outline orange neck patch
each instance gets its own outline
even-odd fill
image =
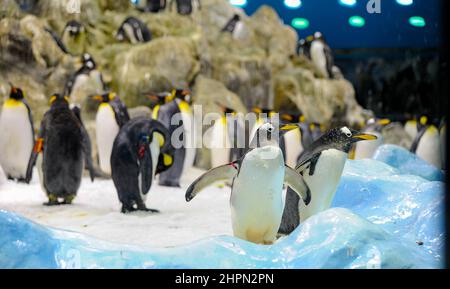
[[[43,144],[44,140],[43,138],[38,138],[36,141],[35,145],[33,150],[34,150],[35,153],[39,153],[42,152],[43,148]]]

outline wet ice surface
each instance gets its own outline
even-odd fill
[[[342,208],[332,208],[309,219],[290,235],[279,240],[272,246],[255,245],[232,237],[229,203],[229,188],[210,187],[189,203],[184,202],[184,190],[201,171],[193,170],[182,180],[182,189],[165,188],[156,186],[151,189],[147,205],[161,210],[161,214],[140,213],[125,215],[119,213],[120,205],[111,181],[100,181],[92,183],[85,179],[73,206],[48,208],[40,204],[46,200],[37,183],[27,186],[9,182],[0,188],[0,208],[7,211],[0,211],[0,267],[21,267],[146,268],[394,268],[434,268],[443,266],[444,226],[444,186],[442,182],[432,181],[425,164],[395,147],[381,147],[388,154],[402,154],[401,163],[390,162],[391,166],[379,161],[371,160],[348,161],[333,206]],[[423,177],[426,173],[427,179],[413,175],[402,167],[407,160]],[[33,222],[49,226],[84,233],[80,234],[42,227]],[[24,216],[34,221],[30,222],[18,215]]]

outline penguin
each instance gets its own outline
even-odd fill
[[[314,141],[318,139],[323,135],[324,131],[325,130],[323,125],[316,122],[312,122],[309,124],[309,128],[312,138],[313,142]]]
[[[135,17],[130,16],[125,19],[119,28],[116,34],[116,39],[119,41],[127,41],[133,44],[149,42],[152,38],[151,32],[146,25],[142,21]]]
[[[201,4],[200,0],[171,0],[170,4],[169,5],[169,10],[172,11],[173,4],[175,1],[176,5],[177,13],[181,15],[190,15],[195,10],[201,10]]]
[[[270,123],[266,123],[259,127],[251,142],[251,149],[240,160],[211,169],[194,181],[188,188],[185,196],[187,202],[191,201],[198,193],[214,182],[232,179],[232,184],[230,202],[233,233],[235,237],[259,244],[272,244],[276,239],[277,232],[279,228],[283,211],[282,189],[284,184],[291,186],[299,195],[306,205],[311,200],[308,186],[303,182],[303,177],[293,169],[285,165],[284,158],[277,142],[277,133],[297,128],[297,126],[290,124],[277,127]]]
[[[445,118],[441,120],[441,121],[439,129],[440,135],[440,143],[441,155],[442,165],[442,169],[446,170],[446,122]]]
[[[61,35],[61,40],[64,44],[66,48],[68,48],[69,53],[73,55],[81,55],[86,49],[86,30],[83,24],[75,20],[71,20],[66,23]]]
[[[418,132],[417,128],[418,124],[417,117],[415,117],[412,119],[407,120],[405,124],[404,125],[404,129],[405,131],[411,138],[413,141],[416,137]],[[424,120],[423,118],[422,120]]]
[[[65,54],[69,54],[69,53],[66,47],[59,37],[54,31],[49,28],[45,27],[47,28],[44,28],[45,31],[50,34],[50,35],[53,39],[57,45]]]
[[[372,118],[367,121],[366,126],[361,130],[365,133],[369,133],[376,136],[377,138],[376,140],[361,142],[356,143],[355,148],[355,152],[354,159],[361,159],[372,158],[374,154],[378,148],[380,146],[384,143],[384,139],[382,135],[382,130],[386,125],[390,124],[390,119],[378,119]]]
[[[126,106],[114,92],[110,92],[100,95],[93,96],[94,99],[100,102],[96,116],[96,130],[97,148],[99,159],[100,170],[107,175],[111,175],[111,168],[110,159],[114,141],[119,131],[130,119]]]
[[[311,144],[313,140],[309,128],[309,124],[305,121],[305,117],[302,115],[288,114],[286,113],[281,115],[281,123],[291,123],[297,121],[299,127],[290,131],[286,132],[284,135],[285,144],[286,164],[291,167],[295,167],[297,163],[298,158],[303,150]]]
[[[158,210],[147,208],[145,204],[146,197],[151,187],[155,175],[167,170],[172,165],[174,157],[174,150],[170,143],[170,134],[163,124],[156,120],[149,119],[144,117],[138,117],[127,122],[119,132],[114,142],[111,157],[111,162],[112,178],[120,201],[122,205],[121,212],[127,213],[139,210],[156,213]]]
[[[76,195],[81,183],[83,171],[85,164],[89,171],[92,182],[94,179],[95,173],[91,156],[89,137],[79,118],[69,106],[69,98],[60,94],[54,94],[50,99],[50,108],[44,115],[34,147],[32,155],[28,164],[26,180],[29,183],[31,179],[31,174],[33,167],[37,164],[41,185],[48,197],[48,202],[43,204],[50,206],[65,204],[71,204]]]
[[[169,132],[172,140],[174,139],[178,140],[178,144],[174,145],[176,149],[175,154],[174,163],[171,168],[161,173],[159,177],[159,186],[180,187],[180,178],[182,174],[187,168],[192,167],[195,159],[196,148],[195,143],[195,135],[192,111],[190,107],[190,91],[182,89],[173,89],[171,93],[162,93],[158,95],[150,95],[149,98],[156,98],[160,101],[153,109],[152,118],[159,121],[165,125]]]
[[[26,100],[22,89],[16,87],[10,84],[11,87],[9,97],[3,105],[0,117],[0,130],[1,134],[0,141],[0,164],[9,180],[15,179],[22,183],[25,180],[27,167],[33,148],[34,140],[34,129],[31,109]]]
[[[246,149],[244,140],[245,136],[244,124],[240,118],[236,116],[236,112],[233,109],[221,106],[222,114],[221,118],[215,120],[213,127],[211,128],[210,143],[209,145],[211,150],[211,167],[217,167],[231,162],[241,158],[245,152]]]
[[[426,116],[422,116],[417,126],[417,134],[411,146],[410,151],[415,154],[420,158],[440,169],[441,169],[442,165],[441,154],[440,142],[441,142],[438,128],[432,124],[428,124],[428,119]]]
[[[316,67],[321,73],[325,78],[333,78],[332,68],[334,65],[334,61],[332,51],[326,42],[321,32],[316,32],[314,35],[314,39],[311,43],[310,52],[310,58]]]
[[[85,29],[83,25],[79,22],[75,20],[71,20],[67,22],[66,25],[63,30],[63,32],[62,34],[64,39],[65,36],[76,37],[85,31]]]
[[[318,139],[312,143],[310,147],[304,150],[300,156],[295,170],[303,176],[304,181],[310,190],[311,200],[309,204],[305,204],[292,197],[288,192],[286,196],[284,211],[279,233],[285,235],[290,233],[301,223],[313,215],[329,208],[332,202],[350,150],[353,144],[360,141],[369,140],[375,140],[376,136],[359,132],[345,127],[331,129]]]
[[[223,32],[227,32],[232,34],[233,38],[238,39],[242,37],[243,33],[243,21],[242,23],[241,18],[238,14],[234,14],[233,16],[226,24],[222,29],[221,31]]]
[[[313,37],[305,39],[301,39],[298,41],[296,51],[298,56],[300,56],[302,55],[307,58],[310,59],[310,53],[311,43],[313,39]]]
[[[135,3],[136,8],[141,12],[144,12],[157,13],[165,9],[166,7],[166,0],[146,0],[145,3],[140,4],[139,1],[134,1],[139,3]]]

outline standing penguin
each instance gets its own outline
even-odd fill
[[[68,49],[72,54],[77,55],[81,55],[85,51],[86,39],[86,30],[82,23],[75,20],[71,20],[66,23],[66,25],[63,30],[61,38],[62,42]]]
[[[148,119],[143,117],[139,117],[129,121],[124,125],[115,139],[111,157],[112,178],[118,194],[119,199],[122,205],[121,213],[126,213],[138,210],[144,211],[157,212],[157,210],[147,208],[145,204],[145,200],[156,174],[160,173],[168,169],[173,164],[173,148],[170,143],[170,135],[166,128],[159,121]]]
[[[291,198],[286,197],[285,206],[279,233],[284,234],[289,234],[302,222],[313,215],[329,208],[332,202],[344,168],[350,149],[354,143],[365,140],[375,140],[376,136],[355,131],[345,127],[330,130],[317,140],[313,142],[309,148],[305,149],[298,160],[298,164],[295,170],[302,175],[305,182],[310,189],[311,197],[311,201],[308,205]]]
[[[11,83],[11,88],[9,98],[3,105],[0,117],[0,130],[1,134],[0,141],[0,164],[4,171],[8,179],[16,179],[23,182],[26,177],[27,166],[33,149],[34,137],[34,131],[31,110],[24,97],[24,93],[20,88],[16,88]]]
[[[59,94],[55,94],[50,99],[51,108],[45,113],[27,170],[27,182],[31,181],[31,173],[34,166],[38,161],[38,169],[42,188],[45,190],[49,200],[45,205],[50,205],[71,204],[76,195],[81,183],[82,173],[86,161],[86,166],[89,170],[92,182],[94,178],[95,171],[92,163],[89,138],[87,133],[79,118],[69,107],[68,97],[64,97]]]
[[[311,133],[309,129],[309,124],[305,121],[305,117],[303,115],[287,114],[282,114],[281,117],[282,123],[291,123],[297,121],[299,128],[297,128],[287,132],[284,136],[285,144],[285,153],[286,157],[285,160],[287,165],[294,168],[297,163],[298,158],[303,150],[309,146],[313,141]]]
[[[114,92],[110,92],[100,95],[94,96],[93,98],[101,103],[98,108],[96,116],[96,131],[97,147],[99,158],[99,165],[102,172],[108,175],[111,175],[111,166],[110,162],[113,145],[115,138],[119,132],[120,128],[126,124],[130,119],[126,106]]]
[[[174,1],[176,4],[177,13],[181,15],[190,15],[195,10],[199,10],[201,9],[201,5],[200,0],[171,0],[170,4],[169,5],[169,9],[171,12]]]
[[[241,18],[238,14],[234,14],[234,15],[226,24],[222,29],[221,31],[223,32],[227,32],[232,34],[233,38],[238,39],[242,38],[243,32],[243,21],[242,23]]]
[[[130,16],[125,19],[119,28],[116,34],[116,39],[119,41],[127,41],[133,44],[149,42],[152,38],[151,32],[146,25],[142,21],[135,17]]]
[[[159,104],[153,108],[153,119],[160,121],[168,129],[172,139],[176,139],[179,143],[174,145],[176,149],[175,154],[175,158],[173,166],[166,171],[161,173],[159,177],[159,185],[173,187],[180,187],[180,178],[182,174],[187,168],[192,166],[195,158],[195,152],[193,124],[193,117],[189,102],[190,102],[190,91],[181,89],[175,89],[170,93],[163,93],[155,96],[159,99]],[[150,98],[156,98],[153,94]]]
[[[361,159],[372,158],[375,152],[378,148],[380,146],[385,142],[382,135],[382,128],[390,123],[390,119],[376,119],[372,118],[367,121],[366,126],[361,130],[365,133],[368,133],[376,136],[378,138],[375,140],[363,142],[359,142],[356,144],[355,151],[354,159]]]
[[[281,151],[276,140],[278,131],[285,131],[296,128],[296,125],[283,125],[279,128],[270,123],[266,123],[259,128],[252,140],[250,150],[238,161],[211,169],[193,182],[186,191],[186,199],[189,203],[200,191],[217,181],[232,179],[232,190],[230,199],[232,224],[234,236],[252,242],[260,244],[272,244],[276,239],[277,232],[279,228],[283,211],[282,189],[284,183],[292,187],[302,198],[305,204],[309,204],[310,197],[308,187],[304,182],[302,176],[286,165]]]
[[[166,5],[166,0],[148,0],[144,1],[135,1],[133,2],[137,9],[142,12],[146,12],[157,13],[165,9]]]
[[[311,43],[310,52],[310,57],[312,61],[316,67],[321,73],[324,77],[329,78],[333,78],[333,74],[332,69],[334,65],[334,60],[331,48],[327,44],[321,32],[316,32],[314,35],[314,39]]]
[[[415,154],[422,159],[433,165],[441,170],[442,165],[441,154],[440,142],[441,142],[440,138],[439,131],[436,126],[432,124],[428,124],[428,120],[426,116],[422,116],[417,126],[417,134],[411,146],[410,151]]]

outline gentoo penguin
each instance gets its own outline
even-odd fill
[[[169,10],[172,11],[172,7],[174,2],[176,3],[176,9],[178,14],[183,15],[190,15],[195,10],[201,10],[201,5],[200,0],[171,0],[170,4],[169,5]]]
[[[81,55],[85,50],[86,34],[86,30],[82,23],[75,20],[71,20],[66,23],[62,33],[61,40],[68,49],[73,55]]]
[[[377,138],[376,140],[361,142],[356,143],[355,148],[355,152],[354,159],[361,159],[372,158],[375,152],[378,148],[380,146],[385,142],[382,135],[382,128],[390,123],[390,119],[378,119],[372,118],[367,121],[366,126],[362,130],[364,133],[368,133],[376,136]]]
[[[118,194],[119,199],[122,205],[121,213],[126,213],[138,210],[144,211],[157,212],[157,210],[147,208],[145,204],[145,200],[156,174],[160,173],[168,169],[173,164],[173,148],[170,143],[170,135],[167,129],[159,121],[145,118],[146,117],[139,117],[129,121],[124,125],[115,139],[111,157],[112,178]]]
[[[22,182],[26,177],[27,166],[33,149],[34,139],[34,131],[31,110],[24,97],[24,93],[20,88],[16,88],[11,83],[11,88],[9,98],[3,105],[0,117],[0,130],[1,134],[0,141],[0,164],[4,171],[8,179],[16,179]]]
[[[212,128],[211,129],[209,148],[211,149],[211,167],[217,167],[231,162],[241,158],[245,152],[245,135],[244,124],[241,118],[238,117],[233,109],[222,106],[221,108],[222,112],[222,116],[218,119],[216,119]]]
[[[133,44],[149,42],[152,38],[151,32],[145,24],[140,20],[135,17],[130,16],[125,19],[119,28],[116,34],[116,39],[119,41],[127,41]]]
[[[146,12],[157,13],[165,9],[166,5],[166,0],[145,0],[147,1],[142,1],[142,3],[139,2],[141,1],[132,1],[138,10],[142,12]]]
[[[89,139],[88,135],[78,116],[73,112],[69,105],[69,99],[59,94],[55,94],[50,99],[51,106],[44,116],[27,170],[27,182],[31,181],[31,172],[37,161],[41,185],[48,197],[48,202],[44,205],[50,205],[71,204],[76,195],[79,188],[85,163],[90,173],[91,179],[93,182],[95,171],[92,163]]]
[[[312,136],[310,132],[309,125],[305,120],[305,117],[302,115],[288,114],[286,113],[281,115],[281,123],[289,123],[298,122],[298,128],[289,131],[284,134],[285,148],[285,153],[286,157],[285,160],[287,165],[291,167],[295,167],[297,163],[298,158],[303,150],[310,145],[313,141]]]
[[[238,14],[234,14],[234,15],[226,24],[222,29],[221,31],[223,32],[227,32],[232,34],[233,38],[237,39],[241,38],[242,34],[243,26],[244,25],[242,21],[241,22],[241,18]]]
[[[432,124],[428,124],[428,120],[426,116],[422,116],[417,126],[417,134],[411,146],[410,151],[415,154],[422,159],[440,169],[442,165],[441,154],[440,142],[441,142],[438,128]]]
[[[259,244],[272,244],[276,239],[277,232],[279,228],[283,211],[282,189],[284,184],[291,186],[301,197],[305,204],[309,205],[310,197],[308,186],[304,182],[302,176],[286,165],[281,151],[277,143],[278,131],[285,131],[296,128],[296,125],[283,125],[278,128],[269,122],[259,127],[251,142],[251,148],[240,160],[214,168],[210,170],[195,180],[187,189],[186,199],[189,203],[199,192],[214,182],[232,179],[232,189],[230,201],[233,232],[236,237]]]
[[[442,169],[446,170],[446,122],[445,118],[441,120],[439,131],[440,133],[440,141],[441,155],[442,165]]]
[[[180,187],[180,178],[182,174],[187,168],[192,167],[195,157],[194,129],[193,116],[190,106],[190,91],[181,89],[175,89],[170,93],[163,93],[156,96],[161,102],[153,108],[153,119],[160,121],[168,129],[171,136],[172,144],[175,148],[174,164],[171,168],[161,173],[159,177],[159,185],[173,187]],[[151,98],[156,97],[152,94]],[[176,143],[172,142],[176,139]]]
[[[321,74],[326,78],[333,78],[332,68],[334,64],[333,55],[331,49],[325,41],[324,36],[319,32],[314,33],[314,39],[311,43],[310,52],[310,57],[313,63]]]
[[[286,197],[284,211],[279,233],[284,234],[289,234],[301,223],[311,216],[330,207],[346,162],[349,151],[354,143],[365,140],[375,140],[376,136],[357,132],[345,127],[330,130],[317,140],[312,143],[310,147],[304,150],[299,159],[295,170],[302,175],[305,182],[310,189],[311,197],[311,201],[308,205],[301,202],[289,195],[289,189]]]
[[[312,38],[311,41],[307,41],[306,39],[300,39],[297,45],[296,51],[298,56],[302,55],[309,59],[310,57],[310,49]]]
[[[126,106],[115,93],[111,92],[95,96],[93,98],[101,103],[98,108],[96,116],[96,135],[100,169],[101,169],[104,174],[111,175],[111,168],[110,159],[114,141],[121,127],[127,123],[130,119]]]

